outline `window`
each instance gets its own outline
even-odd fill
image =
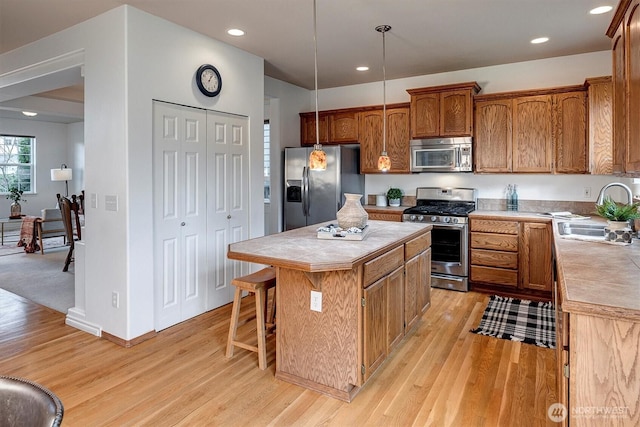
[[[15,187],[27,193],[35,193],[34,172],[35,150],[35,137],[27,136],[0,135],[0,193],[8,193],[10,188]]]
[[[264,123],[264,203],[270,203],[270,139],[270,127],[269,120],[265,120]]]

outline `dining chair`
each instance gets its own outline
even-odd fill
[[[74,228],[72,220],[72,211],[75,215],[76,226],[79,231],[80,227],[78,216],[78,204],[73,202],[66,197],[60,195],[59,200],[59,204],[65,229],[67,241],[69,246],[69,251],[66,258],[64,267],[62,271],[64,272],[68,271],[69,264],[73,259],[74,244],[75,240],[74,232]]]

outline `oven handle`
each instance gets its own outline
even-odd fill
[[[461,230],[466,228],[469,225],[467,224],[445,224],[440,223],[436,224],[432,224],[433,226],[433,228],[457,228]]]

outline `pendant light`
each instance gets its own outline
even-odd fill
[[[315,119],[316,141],[314,145],[313,150],[310,154],[309,159],[309,170],[320,171],[326,170],[327,164],[326,154],[322,148],[319,137],[319,123],[318,100],[318,77],[317,54],[317,35],[316,0],[313,1],[314,39],[314,55],[315,89]]]
[[[378,161],[378,170],[385,173],[391,169],[391,161],[386,150],[386,111],[386,71],[385,64],[386,60],[385,43],[385,33],[391,29],[391,26],[387,25],[380,25],[374,29],[382,34],[383,44],[383,62],[382,60],[383,79],[383,149]]]

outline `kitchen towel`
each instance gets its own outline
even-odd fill
[[[555,330],[555,315],[554,308],[551,302],[536,302],[492,295],[484,312],[479,327],[469,332],[526,343],[548,348],[555,348],[556,339]]]

